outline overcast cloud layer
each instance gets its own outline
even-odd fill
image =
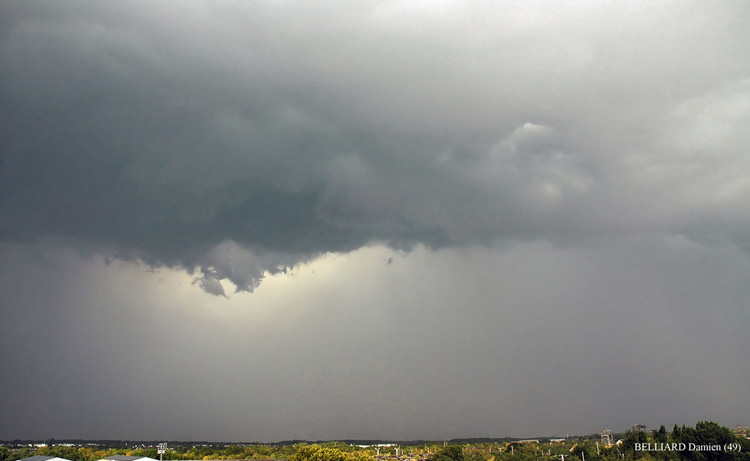
[[[276,440],[299,438],[431,438],[578,433],[712,419],[727,425],[749,424],[746,394],[750,284],[750,30],[750,7],[744,2],[300,2],[5,2],[0,15],[0,316],[3,323],[0,438],[66,437]]]

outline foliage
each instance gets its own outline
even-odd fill
[[[367,461],[371,458],[360,452],[347,452],[343,451],[339,448],[335,448],[327,446],[322,446],[317,444],[301,446],[297,452],[289,458],[289,461]]]
[[[465,459],[462,447],[458,445],[450,445],[443,448],[436,453],[430,456],[430,461],[464,461]]]
[[[531,442],[485,441],[446,446],[433,442],[421,442],[410,445],[401,444],[399,451],[408,458],[433,461],[488,461],[556,459],[596,461],[637,460],[750,460],[750,442],[741,430],[734,432],[713,422],[700,422],[693,427],[675,425],[670,434],[663,425],[654,432],[632,431],[621,434],[623,444],[607,448],[600,443],[598,434],[552,443],[545,441],[538,443]],[[287,459],[291,461],[372,461],[376,451],[373,447],[362,447],[342,442],[328,442],[313,444],[292,441],[273,445],[254,443],[247,444],[171,443],[164,456],[164,460],[226,460]],[[101,444],[69,446],[60,444],[37,448],[17,441],[7,446],[0,446],[0,461],[14,461],[34,455],[56,456],[74,461],[94,461],[118,454],[152,457],[158,459],[155,447],[146,445],[127,446],[122,442],[106,442]],[[740,452],[688,450],[680,451],[658,449],[661,445],[679,443],[711,446],[732,443],[741,445]],[[379,451],[387,460],[392,459],[394,449]]]
[[[648,442],[648,437],[645,431],[635,430],[628,430],[625,434],[625,438],[623,442],[623,448],[627,451],[634,451],[637,444],[643,444]]]
[[[468,449],[464,454],[464,461],[490,461],[491,456],[486,450],[472,449]]]
[[[736,443],[740,445],[742,449],[739,453],[732,451],[724,451],[723,449],[716,451],[685,450],[680,453],[682,459],[695,460],[725,460],[748,459],[748,454],[747,450],[750,449],[750,444],[745,438],[737,438],[732,431],[714,422],[707,422],[703,421],[696,424],[695,428],[687,427],[683,426],[677,433],[673,433],[674,440],[679,443],[683,443],[688,446],[716,446],[723,447],[728,444]]]
[[[664,425],[661,425],[659,429],[654,434],[654,441],[657,443],[667,443],[668,441],[668,434]]]

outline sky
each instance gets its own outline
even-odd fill
[[[5,0],[0,11],[0,439],[52,438],[245,441],[559,436],[625,430],[637,423],[653,428],[711,420],[726,426],[749,425],[750,281],[750,5],[746,2],[616,1],[335,1],[33,2]]]

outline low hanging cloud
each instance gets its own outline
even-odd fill
[[[274,2],[172,5],[149,1],[135,5],[68,2],[42,5],[8,2],[4,7],[0,52],[2,116],[0,183],[0,239],[16,241],[59,240],[81,249],[188,270],[206,292],[225,296],[223,281],[230,281],[239,290],[253,290],[265,274],[286,270],[326,252],[347,252],[377,241],[402,250],[421,244],[434,248],[489,244],[504,239],[542,239],[572,243],[605,235],[648,232],[686,235],[695,240],[720,240],[750,249],[745,220],[750,189],[747,160],[750,81],[742,5],[630,4],[529,7],[518,5],[471,6],[451,3],[427,7],[396,2],[361,2],[333,11],[313,2],[303,6]]]

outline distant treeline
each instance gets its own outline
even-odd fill
[[[446,441],[431,441],[387,442],[379,440],[352,440],[309,443],[305,441],[288,441],[271,444],[255,443],[169,442],[163,460],[238,460],[287,459],[291,461],[375,461],[376,457],[379,461],[480,461],[578,459],[584,461],[607,460],[750,460],[750,441],[747,437],[747,430],[731,430],[713,422],[699,422],[693,427],[675,425],[670,432],[663,426],[656,430],[646,431],[644,426],[619,434],[605,442],[599,434],[558,439],[541,438],[532,440],[522,440],[510,438],[471,438]],[[0,461],[14,461],[36,455],[43,455],[64,458],[73,461],[94,461],[116,455],[127,455],[159,459],[156,441],[42,441],[16,441],[2,442],[0,448]],[[381,446],[389,443],[396,446]]]

